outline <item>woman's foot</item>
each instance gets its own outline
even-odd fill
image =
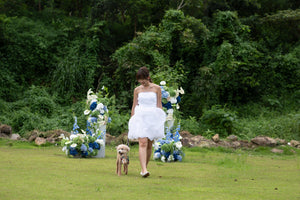
[[[151,174],[147,171],[144,173],[140,172],[142,173],[140,173],[142,177],[146,178],[147,177]]]

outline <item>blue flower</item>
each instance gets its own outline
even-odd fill
[[[172,105],[171,102],[167,102],[166,104],[162,103],[162,106],[168,109],[172,109]]]
[[[182,160],[182,156],[181,155],[177,155],[177,159],[175,159],[181,162]]]
[[[105,111],[107,111],[108,110],[106,106],[104,106],[103,109]]]
[[[180,141],[180,135],[177,130],[174,137],[174,141],[176,142]]]
[[[75,121],[73,125],[73,133],[76,134],[78,133],[78,129],[80,128],[77,124],[77,118],[75,115]]]
[[[97,107],[97,102],[93,102],[90,106],[90,110],[94,111],[93,110]]]
[[[94,150],[90,147],[88,150],[88,151],[92,153]]]
[[[163,90],[162,91],[162,98],[168,98],[169,97],[169,93],[167,91]]]
[[[88,156],[88,152],[87,151],[83,151],[82,150],[81,155],[84,157]]]
[[[112,119],[111,121],[111,117],[108,117],[108,123],[111,123]]]
[[[90,117],[90,121],[93,123],[96,123],[97,122],[97,118],[95,117]]]
[[[81,147],[81,151],[85,152],[86,150],[87,152],[87,146],[84,144],[82,144]]]
[[[90,131],[87,127],[86,132],[87,135],[92,135],[91,129]]]
[[[74,156],[78,154],[77,150],[74,148],[70,147],[70,154]]]
[[[179,96],[175,99],[177,99],[177,103],[181,102],[181,97]]]
[[[94,149],[98,149],[99,150],[100,149],[100,145],[96,142],[94,142],[93,145]]]

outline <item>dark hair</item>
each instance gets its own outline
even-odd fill
[[[136,75],[136,79],[138,80],[143,79],[149,79],[150,82],[152,82],[152,81],[149,75],[149,70],[145,67],[141,67],[138,71]]]

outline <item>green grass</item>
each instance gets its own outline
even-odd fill
[[[59,147],[50,146],[46,147],[39,147],[23,142],[12,142],[5,140],[0,140],[0,182],[1,186],[0,195],[0,200],[13,199],[73,199],[168,199],[223,199],[227,200],[254,199],[286,199],[293,200],[300,199],[300,151],[293,149],[295,153],[288,155],[279,155],[270,153],[268,148],[259,149],[255,151],[237,150],[230,150],[222,148],[207,149],[203,148],[185,149],[186,157],[183,162],[167,163],[152,161],[149,164],[150,177],[145,179],[139,176],[138,146],[131,146],[129,174],[118,177],[115,173],[116,163],[115,165],[116,152],[114,146],[107,146],[105,158],[80,159],[68,158]],[[292,148],[285,148],[289,152]]]

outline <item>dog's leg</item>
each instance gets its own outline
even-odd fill
[[[126,164],[128,163],[124,164],[124,171],[127,176],[128,172],[128,164]]]
[[[122,168],[122,163],[121,159],[118,159],[118,175],[121,176]]]
[[[117,167],[116,172],[120,177],[120,175],[121,171],[120,173],[121,168],[120,163],[120,159],[118,155],[117,158],[117,163],[116,161]]]

